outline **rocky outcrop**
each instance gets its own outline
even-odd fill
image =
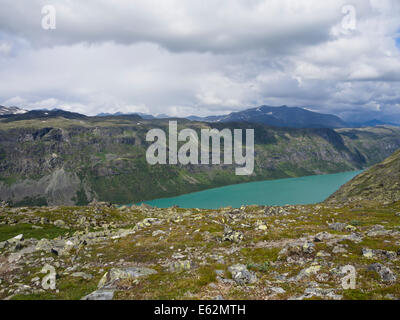
[[[54,170],[51,174],[45,176],[38,180],[34,180],[28,179],[9,186],[2,182],[0,182],[0,193],[2,198],[15,203],[24,202],[24,200],[43,199],[43,204],[54,205],[72,205],[76,203],[76,193],[80,190],[81,182],[76,173],[71,172],[67,172],[62,168]]]

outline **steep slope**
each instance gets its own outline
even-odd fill
[[[257,123],[280,127],[305,128],[339,128],[346,127],[345,122],[338,117],[333,115],[314,112],[301,108],[295,107],[279,106],[281,107],[261,106],[257,108],[248,109],[243,111],[230,113],[229,115],[221,116],[212,116],[203,118],[199,117],[189,117],[190,120],[212,122],[243,122]]]
[[[400,150],[382,162],[372,167],[356,177],[343,186],[326,201],[329,202],[338,202],[345,203],[361,201],[374,201],[382,203],[390,203],[400,201]]]

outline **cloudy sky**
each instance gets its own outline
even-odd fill
[[[264,104],[273,105],[303,106],[313,110],[340,115],[345,119],[360,120],[375,118],[400,121],[400,0],[394,0],[170,0],[0,0],[0,104],[30,109],[57,108],[93,115],[102,112],[143,112],[155,114],[164,113],[176,116],[222,114]],[[41,21],[49,22],[41,8],[50,4],[56,9],[56,29],[45,30]]]

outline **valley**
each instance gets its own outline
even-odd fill
[[[255,161],[253,174],[249,176],[236,176],[234,165],[148,165],[145,154],[150,144],[144,138],[149,129],[158,128],[168,132],[168,120],[144,120],[137,116],[91,117],[61,111],[28,113],[0,119],[0,198],[16,206],[37,205],[86,205],[94,199],[120,204],[132,203],[183,194],[238,183],[351,171],[363,169],[380,162],[400,147],[400,128],[387,126],[355,129],[304,129],[271,127],[259,124],[239,123],[207,123],[178,119],[178,129],[189,128],[199,133],[201,129],[255,129]]]

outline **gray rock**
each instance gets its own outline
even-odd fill
[[[327,240],[328,240],[334,237],[333,235],[327,232],[321,232],[316,235],[315,234],[314,241],[317,242],[321,242]]]
[[[390,234],[391,232],[390,230],[386,230],[383,225],[375,225],[368,231],[367,236],[373,237],[378,236],[384,236]]]
[[[190,261],[186,260],[187,261],[179,261],[171,263],[169,267],[169,271],[172,272],[181,272],[189,270],[192,268],[192,264]]]
[[[158,236],[159,235],[165,234],[166,232],[162,230],[157,230],[153,232],[152,235],[154,237]]]
[[[112,300],[114,295],[115,289],[108,289],[102,288],[104,289],[100,289],[93,292],[88,295],[84,296],[81,300]]]
[[[253,273],[249,271],[248,271],[246,266],[242,264],[238,264],[231,266],[227,269],[232,273],[232,278],[238,285],[252,284],[258,281],[257,276]]]
[[[328,225],[329,228],[333,230],[341,232],[345,230],[347,225],[345,223],[341,223],[337,222],[338,223],[332,223]]]
[[[352,241],[356,243],[358,243],[362,241],[363,240],[363,236],[362,234],[353,232],[353,233],[349,234],[351,235],[347,235],[343,238],[351,241]]]
[[[334,300],[341,300],[343,296],[336,294],[335,295],[334,289],[324,289],[320,288],[316,287],[318,288],[306,288],[304,293],[305,294],[298,298],[298,300],[308,299],[314,297],[319,297],[324,299],[328,298]]]
[[[305,242],[302,247],[303,252],[307,254],[311,254],[315,251],[315,247],[314,243],[310,242]]]
[[[395,274],[387,267],[379,263],[375,263],[368,266],[368,270],[374,271],[378,273],[380,276],[382,281],[390,283],[392,283],[396,282],[397,278]]]
[[[242,241],[243,239],[243,233],[239,232],[240,231],[235,231],[229,228],[225,228],[225,229],[222,241],[228,241],[238,243]]]
[[[286,292],[283,288],[279,287],[273,287],[269,288],[273,293],[278,294],[282,294]]]
[[[112,288],[118,280],[143,277],[149,275],[157,273],[158,272],[150,268],[142,267],[130,267],[121,269],[117,268],[113,268],[104,274],[104,275],[101,279],[98,284],[98,288],[104,288],[102,287]]]
[[[62,220],[56,220],[54,223],[55,226],[60,228],[64,228],[66,225],[64,221]]]
[[[73,277],[82,278],[86,280],[90,280],[94,277],[92,275],[82,272],[76,272],[70,275]]]

